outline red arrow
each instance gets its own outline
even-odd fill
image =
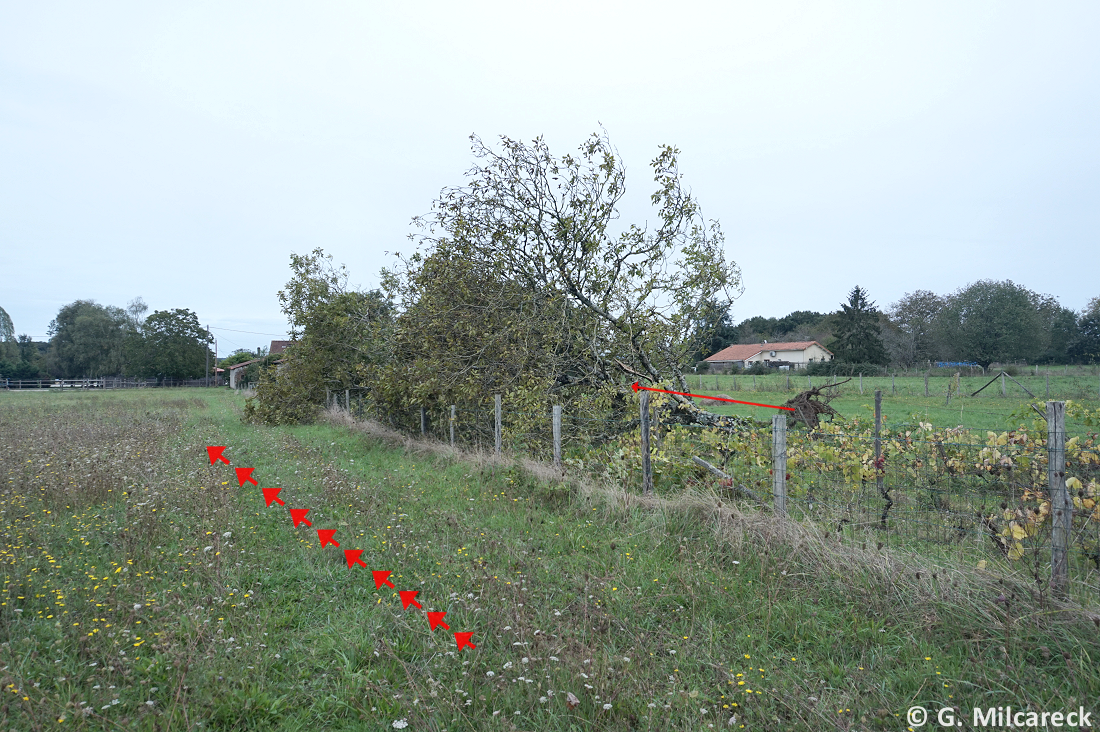
[[[450,626],[443,622],[443,617],[448,613],[444,612],[428,612],[427,615],[430,627],[430,630],[434,630],[436,627],[441,626],[448,631]]]
[[[286,504],[282,499],[278,498],[278,494],[281,490],[281,488],[263,488],[262,490],[266,504],[269,508],[273,501],[277,503],[281,506]]]
[[[321,544],[321,548],[323,548],[330,543],[338,548],[341,545],[332,538],[336,531],[337,530],[328,529],[322,530],[317,530]]]
[[[299,524],[303,522],[308,526],[312,526],[311,522],[305,518],[310,509],[290,509],[290,513],[295,527],[299,526]]]
[[[246,481],[258,486],[258,482],[251,475],[255,468],[235,468],[236,473],[239,481],[239,486],[243,486]]]
[[[473,649],[477,648],[470,640],[473,634],[472,632],[456,633],[455,634],[454,633],[458,647],[459,652],[467,645]]]
[[[345,555],[347,560],[349,569],[353,567],[356,564],[366,568],[367,565],[360,559],[360,556],[363,552],[363,550],[357,549],[355,550],[344,550]]]
[[[376,584],[376,589],[380,589],[383,584],[387,585],[391,588],[395,588],[395,586],[388,578],[391,573],[390,571],[382,571],[376,570],[372,572],[373,578]]]
[[[795,411],[794,408],[783,406],[769,405],[718,397],[672,391],[648,387],[640,386],[638,382],[634,382],[631,387],[636,393],[639,389],[650,391],[680,395],[684,396],[750,405],[791,411]]]
[[[419,591],[399,591],[399,594],[404,607],[407,611],[410,605],[414,605],[418,608],[422,609],[422,607],[415,599],[415,598]]]
[[[216,461],[220,460],[226,464],[230,464],[230,461],[221,454],[227,448],[224,446],[207,446],[206,448],[208,452],[212,466]]]

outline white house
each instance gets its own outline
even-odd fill
[[[711,367],[720,369],[734,367],[747,368],[760,362],[767,366],[795,368],[804,368],[811,363],[829,361],[833,359],[833,354],[816,341],[799,342],[771,343],[765,342],[757,344],[742,344],[732,345],[706,358]]]

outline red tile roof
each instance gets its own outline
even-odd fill
[[[816,344],[832,356],[830,351],[816,341],[804,341],[800,342],[767,343],[749,344],[738,344],[732,345],[704,359],[709,362],[743,361],[753,357],[763,351],[803,351],[812,345]]]

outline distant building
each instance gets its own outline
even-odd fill
[[[235,389],[243,387],[242,379],[248,366],[261,360],[260,358],[247,361],[229,366],[229,384],[230,388]]]
[[[759,363],[772,367],[805,368],[809,363],[831,361],[834,355],[816,341],[800,342],[745,344],[732,345],[704,359],[712,368],[725,369],[734,367],[747,368]]]
[[[284,352],[291,342],[290,340],[272,340],[270,346],[269,351],[269,355],[279,354]]]

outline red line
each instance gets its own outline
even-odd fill
[[[642,386],[639,384],[637,388],[658,392],[681,395],[689,397],[694,397],[754,406],[795,411],[794,408],[789,407],[764,404],[750,402],[718,397],[672,391]]]

